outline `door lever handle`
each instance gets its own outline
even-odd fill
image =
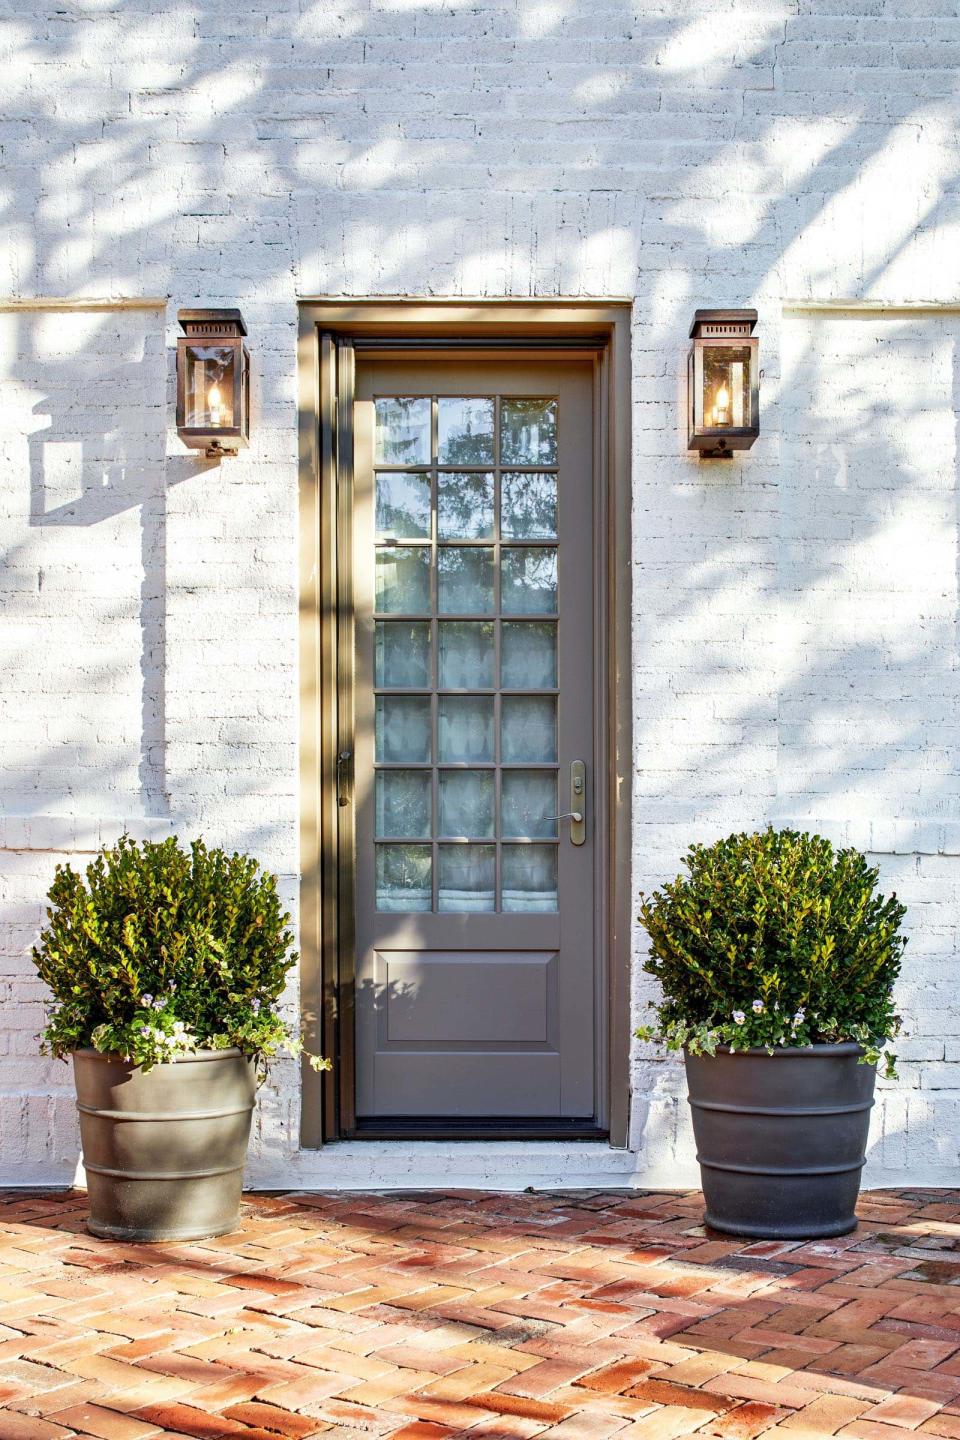
[[[570,767],[570,785],[569,798],[570,810],[557,818],[569,818],[571,823],[569,834],[570,843],[576,846],[583,846],[586,838],[586,827],[585,823],[587,798],[586,787],[586,765],[582,760],[574,760]]]
[[[583,823],[583,815],[581,811],[573,810],[561,814],[542,817],[546,821],[557,821],[565,819],[571,819],[574,823],[578,825]]]

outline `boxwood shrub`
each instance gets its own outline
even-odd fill
[[[33,951],[34,962],[53,997],[41,1039],[44,1052],[63,1058],[77,1048],[90,1046],[147,1067],[204,1048],[236,1047],[262,1061],[283,1049],[300,1050],[299,1037],[282,1020],[277,1008],[287,973],[296,961],[289,917],[279,901],[276,879],[250,857],[209,848],[198,838],[185,851],[175,838],[141,844],[124,835],[114,846],[102,849],[81,877],[67,864],[58,866],[49,894],[48,923]]]
[[[640,919],[650,938],[650,956],[643,968],[660,982],[664,998],[654,1006],[658,1023],[641,1027],[638,1037],[697,1053],[714,1054],[717,1048],[800,1046],[854,1040],[863,1046],[866,1059],[875,1064],[900,1027],[892,995],[906,941],[899,928],[906,912],[894,893],[887,898],[877,892],[878,873],[856,849],[836,849],[822,836],[770,828],[762,832],[734,834],[711,845],[693,845],[683,861],[686,872],[642,900]],[[895,1056],[885,1053],[887,1074],[894,1073]]]

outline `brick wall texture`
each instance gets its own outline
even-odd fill
[[[910,908],[902,1076],[875,1111],[868,1175],[875,1183],[954,1181],[960,1127],[960,1013],[954,955],[960,916],[957,423],[960,268],[956,79],[960,32],[956,0],[306,0],[249,8],[203,0],[160,6],[153,0],[0,0],[0,192],[3,202],[0,302],[0,1181],[70,1180],[78,1158],[70,1071],[36,1055],[43,998],[27,958],[56,860],[85,854],[126,826],[138,834],[192,833],[258,853],[295,904],[298,857],[296,298],[307,295],[629,296],[633,299],[634,891],[670,876],[688,842],[771,820],[808,823],[869,850]],[[254,442],[242,457],[214,467],[184,451],[173,428],[173,344],[178,304],[241,305],[252,335]],[[761,315],[763,436],[749,455],[719,466],[688,457],[681,428],[685,337],[694,307],[755,304]],[[629,1171],[651,1184],[688,1181],[695,1173],[679,1068],[637,1049]],[[280,1064],[263,1094],[251,1178],[265,1184],[334,1174],[298,1153],[297,1070]],[[13,303],[31,297],[100,297],[101,309],[34,312]],[[885,301],[867,312],[811,313],[791,301]],[[524,1160],[496,1146],[486,1180],[520,1176]],[[648,999],[636,934],[636,1007]],[[118,308],[135,297],[169,297],[168,307]],[[429,1173],[450,1174],[442,1146]]]

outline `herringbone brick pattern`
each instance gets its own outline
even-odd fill
[[[148,1247],[98,1242],[86,1235],[82,1194],[0,1194],[0,1440],[146,1440],[155,1436],[297,1440],[321,1434],[332,1440],[439,1440],[468,1433],[477,1440],[668,1440],[689,1434],[744,1440],[772,1431],[784,1440],[832,1436],[879,1440],[914,1434],[960,1440],[960,1191],[900,1191],[864,1196],[857,1233],[828,1243],[740,1243],[704,1231],[696,1193],[293,1195],[250,1198],[239,1233],[202,1244]]]

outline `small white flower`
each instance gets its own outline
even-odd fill
[[[148,1008],[153,1004],[153,996],[149,994],[144,994],[141,998],[140,1005]]]
[[[159,1011],[163,1009],[165,1003],[163,999],[157,999],[153,1001],[152,1009]]]
[[[804,1022],[805,1016],[805,1012],[802,1007],[793,1015],[793,1026],[796,1027]]]
[[[759,999],[755,999],[752,1003],[752,1009],[755,1014],[759,1014],[763,1013],[765,1008],[763,1001]]]
[[[732,1018],[737,1025],[742,1025],[746,1018],[745,1013],[741,1010],[736,1010],[732,1012]]]

